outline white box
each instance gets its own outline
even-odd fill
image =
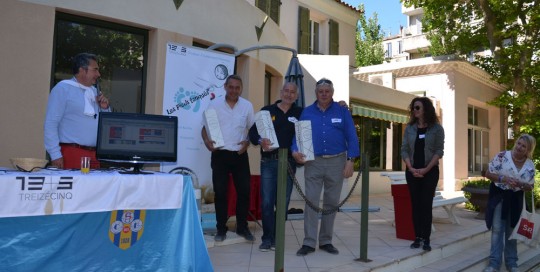
[[[225,146],[222,133],[220,128],[219,121],[216,111],[213,109],[207,109],[204,113],[204,117],[207,125],[206,130],[207,130],[207,134],[210,139],[210,140],[214,141],[214,148],[220,148]]]
[[[270,150],[265,150],[268,151],[278,149],[279,145],[271,117],[270,112],[265,110],[262,110],[255,114],[255,120],[256,126],[258,133],[261,137],[261,138],[265,138],[269,139],[271,143]]]
[[[299,149],[299,152],[305,155],[304,159],[307,161],[314,160],[314,151],[313,147],[312,134],[311,121],[307,120],[302,120],[304,121],[299,121],[295,123],[296,142]]]

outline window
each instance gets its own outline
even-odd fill
[[[54,49],[51,88],[60,81],[72,77],[71,64],[72,57],[83,52],[97,54],[100,68],[101,79],[100,84],[101,91],[109,98],[113,111],[140,113],[145,111],[143,107],[146,66],[146,56],[148,35],[146,30],[66,14],[58,12],[55,24]]]
[[[321,33],[321,25],[324,21],[326,24],[326,19],[318,19],[312,20],[309,9],[301,6],[299,6],[298,29],[298,46],[297,50],[299,54],[322,54],[326,52],[326,48],[321,49],[325,52],[321,52],[320,41],[322,36],[328,37],[328,54],[333,55],[339,55],[339,23],[330,19],[328,21],[328,31],[323,27],[325,33]],[[325,36],[327,32],[329,36]]]
[[[398,42],[398,54],[402,54],[403,52],[403,41],[401,40],[399,41]]]
[[[387,151],[390,147],[392,151],[391,157],[392,164],[391,168],[395,171],[400,171],[402,168],[400,151],[402,138],[402,124],[394,123],[382,120],[354,115],[353,117],[359,140],[361,153],[368,153],[369,157],[369,167],[373,170],[383,170],[387,169]],[[387,135],[390,127],[392,128],[392,135]],[[386,140],[391,136],[391,144]]]
[[[387,58],[391,58],[392,56],[392,43],[388,43],[386,44],[386,48],[385,57]]]
[[[319,47],[319,23],[314,21],[310,21],[310,54],[321,54]]]
[[[470,175],[479,175],[483,171],[487,170],[487,166],[490,159],[489,156],[489,139],[488,116],[488,110],[475,107],[476,106],[469,105],[468,110],[468,170]]]
[[[275,23],[279,25],[280,11],[281,0],[257,0],[255,4],[258,8],[267,14]]]

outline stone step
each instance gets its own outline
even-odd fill
[[[529,246],[518,241],[518,266],[521,271],[532,271],[532,269],[540,263],[540,248],[533,247],[529,247]],[[483,253],[476,260],[476,262],[472,262],[466,267],[462,269],[456,271],[463,272],[472,272],[481,271],[488,266],[489,262],[489,255],[490,239],[488,239],[485,245],[479,245],[474,248],[468,249],[465,251],[471,251],[476,250]],[[505,267],[501,267],[501,271],[506,271]]]
[[[416,255],[401,259],[396,260],[383,266],[373,268],[371,271],[381,272],[402,271],[422,271],[423,268],[426,271],[458,271],[459,268],[467,259],[472,258],[471,262],[475,259],[474,254],[463,254],[465,249],[473,247],[476,245],[482,244],[486,245],[486,242],[490,233],[487,231],[481,231],[466,237],[440,247],[434,247],[430,252],[422,251]],[[481,254],[476,258],[481,258]]]
[[[457,272],[475,272],[482,271],[488,264],[488,259],[490,248],[491,232],[486,230],[442,246],[434,248],[429,252],[424,252],[405,258],[396,260],[392,262],[379,267],[374,267],[371,271],[381,272],[406,271],[434,271]],[[536,248],[530,247],[518,241],[518,251],[520,271],[533,271],[540,272],[540,247]],[[503,267],[501,271],[506,271]]]

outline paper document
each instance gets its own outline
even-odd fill
[[[296,142],[299,149],[299,152],[305,155],[305,161],[314,160],[314,151],[313,147],[312,134],[311,121],[307,120],[302,120],[304,121],[299,121],[295,123]]]
[[[207,109],[204,113],[204,117],[207,125],[206,130],[207,128],[207,133],[209,137],[213,142],[214,140],[214,148],[220,148],[225,146],[224,141],[216,111],[213,109]]]
[[[265,110],[263,110],[256,113],[255,118],[256,127],[259,135],[263,138],[269,139],[271,143],[270,150],[264,150],[267,151],[274,150],[280,147],[276,136],[275,131],[271,117],[270,112]]]

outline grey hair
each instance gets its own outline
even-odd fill
[[[78,73],[79,72],[79,68],[86,68],[90,65],[90,60],[93,60],[97,62],[97,57],[95,54],[85,53],[80,53],[73,57],[72,70],[72,71],[74,75]]]

